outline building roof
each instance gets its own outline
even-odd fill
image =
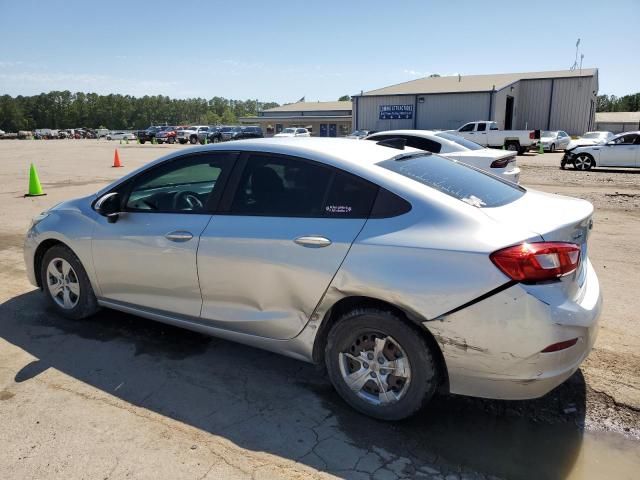
[[[603,123],[640,123],[640,112],[599,112],[595,114],[595,121]]]
[[[345,110],[352,111],[352,101],[333,101],[331,102],[298,102],[264,110],[263,113],[278,112],[301,112],[336,111]]]
[[[363,96],[418,94],[474,92],[484,91],[499,90],[519,80],[576,77],[588,77],[593,76],[597,73],[597,69],[585,69],[578,70],[569,70],[534,72],[496,74],[482,75],[469,75],[438,77],[426,77],[370,91],[364,92]]]

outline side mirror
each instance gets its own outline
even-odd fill
[[[95,211],[101,215],[106,217],[109,223],[114,223],[118,220],[120,212],[120,197],[117,192],[113,192],[104,195],[98,199],[94,205]]]

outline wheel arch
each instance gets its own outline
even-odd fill
[[[326,312],[315,336],[312,353],[313,362],[318,365],[324,365],[324,355],[329,333],[334,325],[338,322],[342,315],[356,308],[375,308],[392,312],[399,316],[405,323],[413,327],[418,334],[422,336],[430,347],[436,361],[439,377],[438,385],[441,390],[448,391],[449,378],[445,360],[439,345],[430,331],[421,323],[425,319],[417,319],[414,314],[384,300],[372,297],[362,296],[350,296],[342,298],[333,304]]]
[[[47,251],[56,246],[60,245],[65,247],[72,251],[73,251],[69,245],[57,239],[53,238],[49,238],[41,242],[36,249],[34,256],[33,265],[34,272],[37,285],[42,291],[43,287],[42,282],[40,271],[41,273],[42,263],[43,259]]]

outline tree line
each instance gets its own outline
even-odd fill
[[[634,94],[626,95],[621,97],[617,97],[614,95],[599,95],[597,98],[597,112],[633,112],[640,111],[640,92]]]
[[[191,123],[202,124],[230,124],[237,123],[239,117],[256,115],[257,111],[280,106],[275,102],[260,102],[256,100],[236,100],[219,97],[214,97],[209,100],[201,98],[177,99],[159,95],[138,97],[117,94],[101,95],[90,93],[63,91],[54,91],[32,96],[0,96],[0,129],[9,132],[42,128],[61,129],[85,127],[90,128],[105,127],[111,129],[140,129],[159,124],[182,125]]]

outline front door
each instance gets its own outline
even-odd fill
[[[635,167],[637,153],[640,146],[636,144],[640,136],[636,134],[628,134],[619,136],[599,147],[600,151],[600,160],[597,166],[628,167]]]
[[[337,124],[329,124],[329,137],[336,137],[337,135]]]
[[[234,196],[223,200],[221,208],[228,210],[215,216],[202,233],[198,254],[198,269],[203,298],[202,318],[215,327],[269,338],[286,339],[296,336],[308,321],[345,257],[352,243],[364,225],[378,188],[350,174],[299,158],[278,155],[254,153],[248,157]]]
[[[320,124],[320,129],[319,133],[320,137],[327,137],[328,135],[328,131],[327,124],[323,124]]]
[[[119,192],[122,197],[123,212],[115,223],[108,223],[106,218],[99,217],[93,239],[93,260],[102,298],[106,300],[195,317],[200,315],[202,301],[197,273],[196,254],[200,235],[210,221],[212,203],[221,190],[232,163],[231,155],[211,153],[183,156],[152,169],[136,177]]]

